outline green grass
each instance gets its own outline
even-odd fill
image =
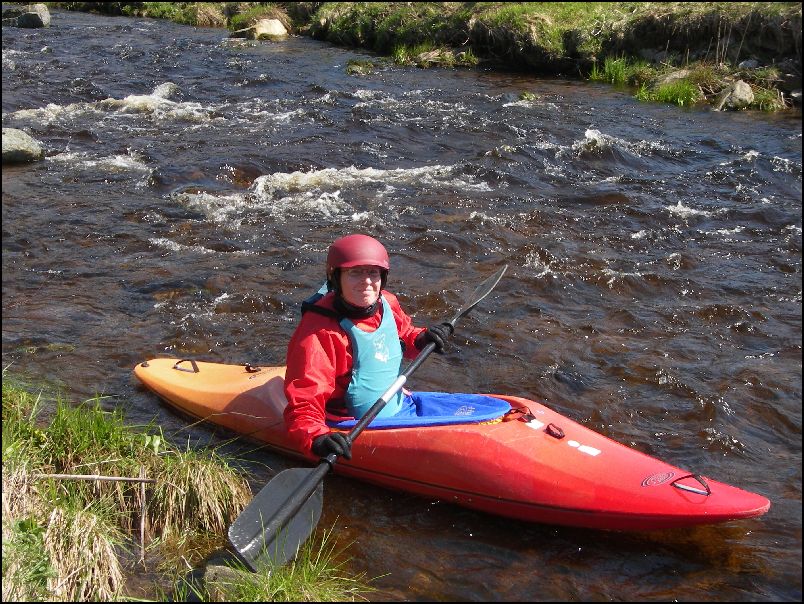
[[[3,578],[2,597],[4,602],[17,601],[21,602],[32,601],[46,601],[48,597],[48,581],[58,576],[56,570],[51,566],[49,556],[45,550],[44,541],[45,527],[33,517],[27,516],[3,524],[2,567]],[[4,480],[3,489],[7,488]]]
[[[419,53],[428,52],[434,49],[433,44],[426,42],[415,46],[407,46],[403,44],[399,44],[394,47],[391,53],[392,60],[399,65],[413,65],[415,62],[415,58]]]
[[[778,90],[763,88],[754,88],[754,100],[750,107],[750,108],[768,112],[773,112],[786,108],[784,100],[781,97]]]
[[[168,20],[182,24],[195,25],[195,13],[186,6],[187,3],[167,2],[142,2],[140,3],[120,3],[128,5],[122,7],[121,11],[123,15],[132,16],[143,16],[151,18],[162,19]]]
[[[781,74],[779,68],[775,66],[766,66],[764,67],[760,67],[744,74],[744,79],[749,79],[753,82],[769,87],[779,81]]]
[[[598,68],[597,63],[595,63],[589,77],[590,80],[604,82],[616,85],[626,85],[628,82],[628,61],[624,58],[606,58],[602,69]]]
[[[674,104],[683,107],[688,107],[694,105],[702,99],[698,86],[695,84],[686,80],[679,80],[666,84],[662,85],[655,89],[651,90],[644,86],[639,89],[636,96],[639,100]]]
[[[778,69],[774,68],[755,70],[734,74],[726,66],[707,63],[695,63],[682,68],[669,66],[651,66],[642,61],[632,61],[622,58],[606,58],[602,69],[595,64],[588,79],[620,86],[626,85],[636,87],[635,97],[640,101],[667,103],[685,107],[714,100],[735,78],[740,77],[751,84],[756,98],[749,108],[764,111],[776,111],[785,108],[785,103],[778,90],[768,85],[778,77]]]
[[[170,444],[155,426],[127,426],[119,408],[103,409],[108,400],[98,397],[77,405],[32,390],[3,371],[3,453],[3,601],[104,601],[124,599],[125,573],[132,572],[142,544],[147,547],[148,559],[159,559],[157,571],[164,585],[171,585],[190,563],[197,564],[226,543],[226,529],[252,497],[243,475],[215,450],[181,450]],[[327,539],[316,545],[309,541],[296,561],[261,578],[246,575],[240,594],[265,593],[267,599],[351,600],[369,589],[359,577],[348,578]],[[48,478],[42,474],[82,474],[137,477],[141,473],[157,482],[147,487],[144,501],[139,483]],[[140,542],[139,528],[143,509],[146,515],[144,544]],[[45,418],[45,410],[53,409],[51,418]]]
[[[723,83],[729,76],[729,70],[710,63],[699,63],[689,67],[689,73],[684,79],[690,83],[699,87],[700,91],[707,95],[713,95],[718,93],[723,87]]]
[[[365,600],[365,595],[373,591],[369,586],[364,575],[348,576],[344,568],[343,550],[337,548],[332,529],[322,532],[318,540],[310,539],[301,547],[296,559],[281,567],[255,573],[251,573],[241,565],[234,565],[231,579],[211,586],[212,591],[217,589],[233,601],[258,602],[317,602]]]
[[[451,49],[441,46],[436,46],[431,42],[426,41],[412,46],[396,45],[391,53],[392,61],[397,64],[410,66],[414,65],[425,68],[433,66],[452,67],[460,66],[468,67],[477,65],[478,59],[470,49],[456,53]]]

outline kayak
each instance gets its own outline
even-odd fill
[[[478,422],[420,426],[399,424],[374,427],[374,421],[353,442],[351,460],[339,459],[333,469],[340,474],[391,489],[403,491],[518,520],[608,530],[643,531],[717,523],[760,516],[768,511],[771,503],[764,497],[671,465],[619,443],[581,425],[535,401],[507,395],[484,395],[504,402],[506,411],[499,417]],[[213,363],[186,359],[160,358],[138,363],[133,372],[141,382],[174,409],[263,442],[282,454],[312,462],[292,446],[284,428],[283,411],[286,404],[283,388],[285,368]]]

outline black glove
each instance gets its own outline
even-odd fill
[[[334,453],[347,459],[351,459],[351,441],[347,435],[339,432],[329,432],[331,433],[321,435],[315,438],[311,448],[313,453],[319,457],[323,458],[332,453]]]
[[[421,350],[430,342],[434,342],[436,346],[435,351],[438,353],[443,353],[447,339],[451,336],[454,331],[453,327],[449,322],[444,322],[428,328],[417,336],[414,342],[417,349]]]

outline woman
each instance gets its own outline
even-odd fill
[[[373,405],[399,375],[403,356],[412,359],[430,341],[436,343],[436,352],[443,352],[444,342],[453,330],[448,322],[428,328],[415,327],[411,319],[401,308],[395,295],[385,290],[390,264],[386,248],[374,238],[358,233],[337,239],[328,250],[325,286],[302,305],[302,319],[289,342],[286,361],[285,392],[288,402],[284,416],[289,435],[302,452],[322,457],[332,453],[351,459],[351,444],[346,434],[330,431],[326,419],[360,418]],[[414,403],[400,391],[385,406],[377,417],[415,414]]]

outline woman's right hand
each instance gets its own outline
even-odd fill
[[[311,449],[313,453],[321,458],[323,458],[332,453],[350,460],[351,458],[351,441],[346,434],[339,432],[330,432],[330,433],[318,436],[314,439]]]

